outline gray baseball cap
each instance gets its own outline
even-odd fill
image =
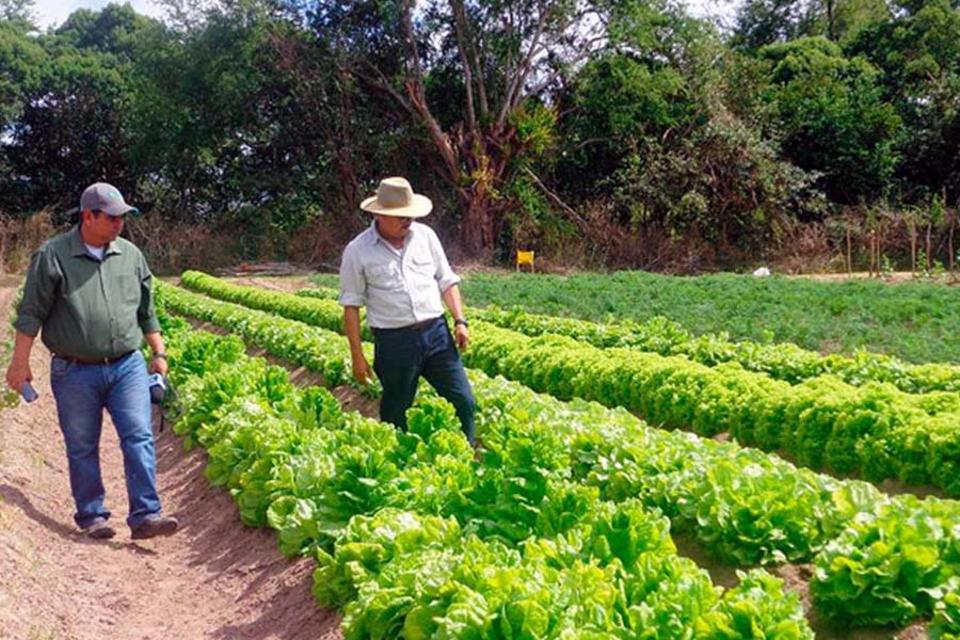
[[[127,204],[117,188],[107,183],[100,182],[91,185],[85,189],[81,196],[80,203],[80,210],[102,211],[112,216],[118,217],[129,213],[135,215],[139,213],[138,209]]]

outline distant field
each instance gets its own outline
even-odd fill
[[[690,277],[667,276],[634,271],[603,275],[576,275],[572,276],[474,273],[466,275],[463,287],[467,305],[523,306],[528,311],[597,320],[613,317],[644,320],[661,315],[676,321],[695,333],[728,332],[733,338],[776,342],[787,341],[823,352],[851,352],[859,348],[895,355],[913,362],[960,362],[960,288],[939,284],[912,282],[893,284],[871,281],[828,282],[778,277],[760,278],[731,274]],[[317,275],[316,283],[337,287],[336,275]]]

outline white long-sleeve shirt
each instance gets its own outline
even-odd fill
[[[399,250],[379,235],[375,223],[351,241],[344,250],[340,270],[340,290],[339,301],[342,306],[366,306],[367,324],[372,328],[386,329],[402,327],[441,316],[444,312],[441,294],[451,286],[460,282],[460,278],[453,272],[435,232],[426,225],[414,222],[404,240],[404,247]]]

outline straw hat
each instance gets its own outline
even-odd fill
[[[360,206],[362,210],[376,214],[401,217],[418,218],[425,216],[432,210],[432,201],[425,196],[414,193],[408,181],[401,177],[392,177],[381,180],[376,195],[365,199]]]

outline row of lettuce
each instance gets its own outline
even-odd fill
[[[739,363],[744,369],[761,373],[794,384],[826,374],[831,374],[856,387],[871,381],[889,383],[908,393],[924,393],[934,391],[960,392],[960,367],[941,363],[913,364],[891,356],[860,350],[852,356],[837,354],[825,355],[788,343],[760,343],[749,341],[734,341],[726,334],[695,335],[679,324],[661,316],[644,322],[624,319],[603,323],[527,312],[518,307],[507,309],[488,307],[470,309],[472,317],[531,336],[547,334],[564,335],[600,348],[625,347],[667,356],[679,355],[708,366],[729,362]],[[299,296],[321,299],[337,299],[337,290],[319,287],[298,291]]]
[[[745,566],[814,560],[815,573],[811,588],[816,607],[826,616],[851,624],[898,624],[942,610],[947,613],[960,571],[960,503],[903,496],[890,499],[865,482],[838,480],[802,469],[762,452],[687,434],[650,428],[626,411],[579,400],[568,402],[534,392],[516,383],[470,371],[479,410],[479,436],[494,450],[497,442],[491,425],[508,416],[518,425],[543,428],[544,447],[566,461],[564,480],[598,490],[601,499],[617,503],[637,500],[669,517],[675,531],[694,535],[707,550],[719,559]],[[166,286],[162,293],[172,309],[232,331],[275,355],[322,373],[331,386],[345,382],[349,356],[346,341],[328,330]],[[488,513],[496,513],[497,498],[492,488]],[[576,505],[568,504],[563,510],[576,512]]]
[[[197,331],[164,315],[173,382],[179,387],[183,412],[174,429],[190,444],[201,444],[208,452],[207,478],[231,491],[246,525],[276,528],[283,553],[317,558],[313,591],[320,604],[342,609],[344,638],[387,638],[620,639],[633,638],[812,639],[797,596],[784,593],[782,582],[760,569],[741,575],[740,585],[726,590],[714,585],[706,572],[677,554],[667,518],[636,500],[603,500],[597,487],[576,483],[559,438],[548,425],[504,415],[483,423],[488,450],[480,462],[460,433],[453,408],[437,398],[423,397],[411,411],[408,433],[342,409],[329,391],[315,387],[295,389],[284,370],[246,356],[241,340]]]
[[[628,409],[655,425],[690,430],[709,437],[726,431],[742,444],[785,453],[801,465],[842,475],[855,474],[872,482],[895,478],[912,485],[933,485],[954,496],[960,493],[960,394],[949,392],[907,394],[888,384],[872,383],[854,387],[831,375],[816,376],[794,385],[743,369],[737,362],[709,367],[680,356],[668,356],[620,348],[600,349],[565,336],[545,335],[534,338],[478,320],[471,325],[472,345],[465,355],[466,363],[491,375],[500,375],[561,399],[581,398]],[[342,311],[337,302],[236,285],[198,272],[185,272],[181,279],[184,285],[219,299],[227,300],[338,332],[342,324]]]

